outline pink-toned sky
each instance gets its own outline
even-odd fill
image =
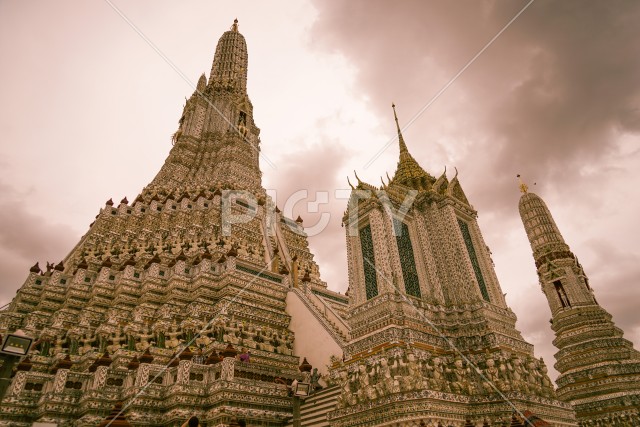
[[[392,1],[386,0],[233,2],[98,1],[92,2],[0,1],[0,274],[0,305],[9,302],[35,262],[60,261],[72,248],[107,199],[133,198],[153,177],[168,154],[186,96],[194,90],[114,9],[112,4],[194,84],[202,71],[208,74],[217,40],[236,16],[249,47],[248,89],[261,132],[262,152],[274,165],[262,164],[265,188],[276,189],[281,207],[288,194],[301,190],[328,192],[332,197],[320,209],[333,215],[328,227],[310,240],[324,279],[333,290],[344,291],[347,285],[344,234],[339,222],[346,203],[342,198],[348,174],[379,186],[381,176],[394,173],[399,151],[394,143],[369,165],[370,158],[395,135],[390,102],[396,102],[401,124],[406,124],[528,3],[523,1]],[[640,141],[640,3],[633,1],[554,1],[536,0],[403,132],[411,153],[434,176],[457,167],[462,185],[475,209],[508,302],[519,318],[518,327],[546,361],[554,361],[548,306],[538,284],[528,242],[518,215],[516,174],[522,174],[535,192],[545,199],[567,241],[582,263],[599,300],[638,348],[640,343],[640,249],[638,241]],[[306,213],[303,201],[294,208],[311,227],[321,213]]]

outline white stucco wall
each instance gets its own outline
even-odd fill
[[[343,353],[341,347],[311,312],[295,292],[291,291],[287,293],[286,302],[286,311],[291,317],[291,322],[288,328],[295,334],[294,347],[294,354],[302,358],[306,357],[308,362],[322,374],[328,374],[327,366],[330,362],[330,356],[334,355],[341,358]]]

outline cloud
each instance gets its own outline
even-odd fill
[[[0,242],[0,271],[2,271],[3,281],[0,291],[0,303],[4,304],[8,302],[15,296],[15,292],[27,277],[29,268],[38,260],[43,269],[47,261],[59,262],[79,239],[77,232],[68,226],[49,222],[45,216],[31,213],[27,207],[29,200],[29,194],[21,194],[17,192],[10,186],[0,181]]]
[[[314,125],[314,139],[318,139],[315,144],[307,145],[302,142],[298,149],[282,155],[276,162],[278,169],[266,187],[276,189],[278,207],[294,220],[299,214],[303,220],[303,224],[309,235],[310,247],[320,268],[321,277],[334,290],[344,292],[347,287],[347,269],[345,255],[345,244],[344,229],[340,226],[343,213],[347,202],[336,197],[336,190],[345,188],[344,170],[351,153],[335,141],[334,137],[324,128],[330,119],[323,119]],[[297,203],[293,204],[294,198],[298,193],[302,197]],[[298,141],[304,141],[303,136]]]
[[[640,56],[632,54],[640,41],[640,3],[632,1],[594,2],[538,0],[520,15],[404,133],[410,151],[425,169],[438,176],[443,163],[458,168],[465,192],[479,213],[479,221],[487,243],[491,246],[502,286],[519,319],[517,326],[551,366],[553,333],[547,323],[551,313],[536,281],[530,250],[517,211],[516,173],[522,174],[550,206],[563,234],[590,274],[599,301],[634,342],[640,343],[640,321],[632,306],[639,297],[631,284],[638,282],[640,252],[626,231],[640,212],[640,205],[632,189],[640,185],[636,171],[640,141]],[[528,3],[499,1],[457,2],[409,0],[397,3],[380,0],[357,0],[348,2],[313,1],[319,13],[310,37],[315,50],[342,53],[357,71],[356,85],[370,100],[370,105],[380,117],[387,117],[390,101],[397,103],[401,125],[409,122],[467,62]],[[379,147],[364,147],[374,153]],[[374,162],[371,169],[382,168]]]
[[[640,281],[640,255],[621,250],[607,241],[597,240],[587,241],[587,248],[592,250],[603,265],[616,264],[616,270],[596,270],[592,272],[587,271],[590,277],[590,283],[600,305],[612,314],[615,324],[625,331],[625,337],[635,342],[640,342],[640,326],[638,320],[638,301],[640,301],[640,289],[638,285]]]
[[[473,137],[473,160],[500,180],[507,178],[513,181],[513,169],[538,180],[561,179],[565,182],[579,179],[581,165],[586,161],[594,161],[616,150],[619,135],[640,130],[640,111],[637,106],[640,95],[640,57],[630,54],[640,37],[640,4],[628,0],[609,3],[567,1],[562,3],[539,1],[531,5],[454,83],[413,126],[422,135],[442,136],[464,141]],[[399,5],[388,1],[362,1],[347,2],[315,2],[320,14],[313,31],[316,46],[342,51],[359,69],[359,85],[374,101],[372,105],[386,109],[391,99],[402,106],[403,111],[417,111],[525,5],[512,2],[473,2],[407,1]],[[430,158],[433,148],[425,149],[425,144],[414,141],[418,157]],[[468,166],[470,160],[461,158],[464,148],[459,146],[452,158]],[[492,200],[493,205],[507,202],[504,198]],[[446,125],[453,117],[453,126]]]

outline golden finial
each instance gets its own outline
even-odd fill
[[[396,103],[392,102],[392,108],[394,113],[394,117],[396,122],[396,124],[398,124],[398,120],[397,115],[395,108],[395,104]]]
[[[520,173],[519,175],[518,173],[517,178],[518,178],[520,191],[524,194],[526,194],[528,191],[528,186],[522,181]]]
[[[231,30],[235,32],[238,32],[238,20],[236,17],[234,20],[233,26],[232,24]]]

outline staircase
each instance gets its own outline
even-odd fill
[[[321,298],[309,291],[305,292],[297,288],[292,288],[291,291],[298,295],[303,302],[310,310],[325,326],[329,331],[337,340],[343,349],[349,339],[349,327],[347,324],[330,306],[323,302]]]
[[[340,390],[338,386],[334,386],[315,393],[301,402],[300,407],[300,427],[330,427],[326,417],[327,413],[335,408],[336,402],[340,394]],[[290,420],[286,427],[294,427],[293,420]]]

